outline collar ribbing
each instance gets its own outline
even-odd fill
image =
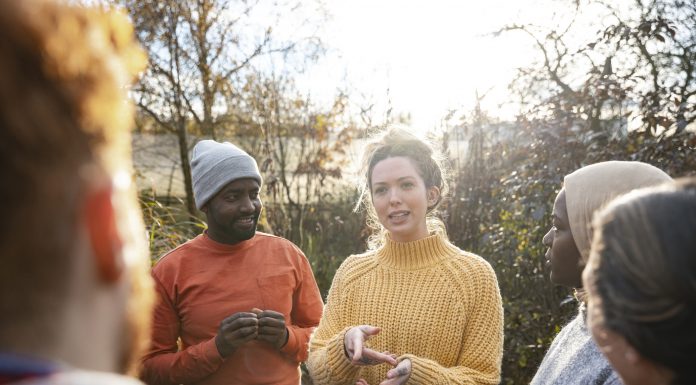
[[[394,241],[387,235],[385,243],[377,252],[377,259],[380,264],[387,267],[403,270],[416,270],[435,265],[444,259],[458,253],[458,249],[451,244],[441,234],[435,234],[419,240],[408,242],[398,242]]]

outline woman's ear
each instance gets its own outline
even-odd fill
[[[83,209],[83,218],[99,278],[106,283],[114,283],[120,278],[124,268],[124,263],[122,255],[122,241],[117,229],[114,209],[112,201],[112,186],[97,188],[86,193]]]
[[[428,205],[428,209],[432,209],[439,202],[440,198],[440,189],[436,186],[432,186],[427,188],[426,195]]]

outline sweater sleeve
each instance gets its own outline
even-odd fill
[[[310,343],[309,357],[306,364],[315,385],[328,385],[355,384],[358,378],[360,368],[351,364],[344,351],[344,340],[345,334],[351,326],[345,325],[341,318],[342,312],[341,306],[342,300],[342,282],[344,277],[346,261],[337,271],[328,294],[326,306],[318,328]]]
[[[197,382],[218,370],[223,361],[222,357],[219,353],[215,344],[214,338],[179,351],[177,342],[179,337],[180,321],[172,301],[159,279],[153,273],[158,300],[154,310],[154,318],[152,328],[152,338],[150,348],[142,361],[140,376],[143,381],[151,385],[157,385],[189,383]]]
[[[312,272],[311,267],[307,259],[299,249],[297,249],[299,264],[298,270],[299,282],[298,286],[293,294],[293,304],[291,314],[291,319],[287,326],[288,332],[288,340],[281,350],[287,356],[298,363],[306,360],[308,356],[309,342],[311,336],[321,319],[323,307],[321,296]]]
[[[487,263],[482,263],[477,271],[466,279],[472,282],[472,289],[465,297],[469,302],[466,307],[468,320],[464,331],[465,336],[458,360],[458,365],[453,367],[444,367],[435,361],[409,354],[402,355],[398,360],[411,359],[412,369],[409,384],[491,384],[498,384],[500,380],[500,372],[503,348],[503,314],[502,301],[495,273]]]

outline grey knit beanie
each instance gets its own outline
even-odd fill
[[[257,180],[260,185],[262,180],[256,161],[244,151],[229,142],[220,143],[213,140],[201,140],[193,148],[191,164],[192,181],[195,201],[199,210],[216,194],[226,185],[235,180],[243,178],[252,178]]]

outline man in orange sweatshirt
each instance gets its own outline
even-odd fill
[[[141,376],[148,384],[190,384],[213,385],[254,384],[298,384],[300,380],[299,363],[307,358],[309,337],[321,318],[323,304],[307,258],[297,247],[283,238],[255,232],[262,205],[259,196],[262,180],[255,160],[245,152],[232,144],[203,139],[194,147],[192,161],[193,189],[197,207],[207,215],[208,229],[202,234],[178,247],[160,259],[151,272],[160,298],[155,310],[151,348],[143,358]]]

